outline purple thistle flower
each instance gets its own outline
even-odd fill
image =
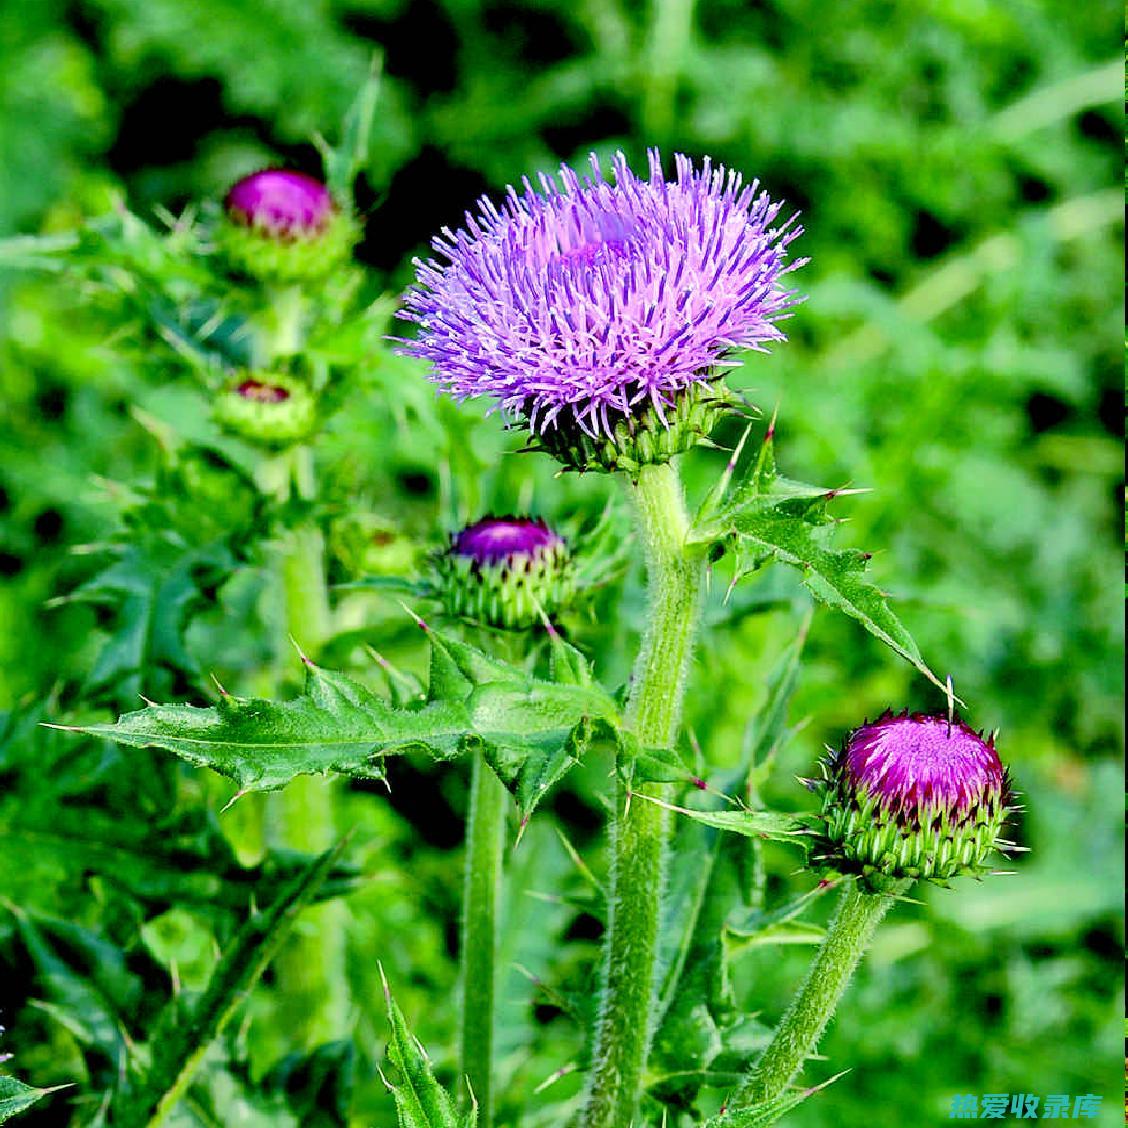
[[[510,517],[485,517],[461,530],[452,539],[451,552],[480,564],[495,564],[513,557],[532,557],[564,545],[563,539],[549,528],[542,519]]]
[[[824,762],[823,807],[819,818],[825,828],[814,836],[810,859],[817,867],[858,874],[876,888],[887,878],[927,878],[941,881],[961,873],[981,874],[991,853],[1011,847],[999,835],[1010,808],[1010,784],[991,737],[985,738],[958,720],[940,716],[889,712],[852,732],[841,749]]]
[[[614,184],[607,181],[594,154],[589,177],[562,165],[559,185],[541,173],[538,191],[525,177],[521,194],[512,185],[501,208],[485,197],[460,231],[445,229],[431,244],[442,260],[416,261],[418,284],[408,292],[400,317],[420,325],[418,338],[402,342],[404,352],[431,362],[434,381],[459,400],[487,396],[512,417],[524,418],[534,435],[573,428],[592,439],[612,438],[618,425],[651,409],[664,424],[682,394],[719,380],[717,369],[734,366],[728,358],[735,348],[765,351],[768,343],[786,339],[777,323],[800,298],[781,279],[806,260],[786,264],[787,247],[802,231],[792,217],[778,223],[781,206],[736,173],[705,159],[698,170],[686,156],[676,154],[676,179],[665,181],[657,150],[649,150],[649,179],[637,178],[620,152],[613,160]]]
[[[335,207],[329,189],[318,180],[301,172],[279,169],[265,169],[242,178],[231,187],[224,201],[226,213],[236,223],[257,229],[276,238],[290,239],[305,238],[323,231],[334,215]]]
[[[872,723],[863,725],[851,735],[845,747],[843,769],[851,787],[872,797],[888,812],[918,818],[926,812],[946,812],[954,820],[967,817],[987,797],[999,798],[1005,786],[1005,772],[991,738],[985,739],[958,720],[920,714],[898,715],[887,713]]]

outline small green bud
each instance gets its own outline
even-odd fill
[[[314,395],[304,383],[286,375],[271,373],[245,376],[232,383],[222,391],[214,406],[214,417],[223,428],[255,444],[272,448],[289,446],[308,439],[317,425],[317,404]]]

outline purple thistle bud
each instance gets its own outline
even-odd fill
[[[399,316],[420,326],[418,338],[403,342],[404,352],[430,362],[434,381],[459,400],[486,396],[510,416],[522,420],[540,443],[570,465],[627,465],[663,460],[693,444],[715,417],[692,408],[728,399],[720,374],[735,349],[763,350],[786,337],[777,324],[800,299],[781,280],[805,260],[786,264],[788,245],[802,232],[758,186],[706,158],[699,170],[682,154],[675,155],[676,179],[665,180],[657,150],[649,151],[649,178],[637,178],[620,152],[613,160],[614,184],[607,181],[594,154],[589,177],[562,165],[559,185],[542,173],[537,190],[526,177],[521,194],[511,186],[502,208],[483,196],[477,217],[467,213],[464,229],[445,229],[431,244],[442,260],[416,261],[418,283],[407,295]],[[626,450],[641,431],[653,437],[639,449]]]
[[[824,800],[822,816],[826,832],[817,837],[812,859],[832,868],[869,877],[921,877],[942,880],[960,873],[981,873],[991,852],[1006,845],[998,837],[1007,814],[1011,787],[991,737],[985,738],[957,719],[931,715],[886,713],[874,722],[862,725],[824,764]]]
[[[464,528],[452,538],[451,552],[470,559],[479,564],[494,564],[511,557],[534,557],[548,550],[564,546],[563,539],[548,527],[542,519],[507,517],[486,517]]]
[[[307,237],[325,229],[334,213],[334,204],[328,188],[318,180],[301,172],[279,169],[265,169],[242,178],[231,187],[224,201],[226,213],[235,223],[256,228],[276,238],[291,239]]]
[[[263,281],[289,283],[322,278],[345,262],[360,233],[354,217],[338,206],[327,186],[315,178],[301,172],[270,168],[253,173],[235,182],[224,199],[224,219],[216,227],[217,246],[233,267]]]
[[[567,543],[541,519],[513,517],[485,517],[452,535],[448,550],[434,558],[436,591],[450,614],[503,628],[521,629],[536,625],[542,612],[551,616],[570,601],[576,587]]]

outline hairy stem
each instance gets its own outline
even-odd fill
[[[583,1128],[629,1128],[635,1117],[651,1037],[660,914],[665,878],[669,813],[659,805],[631,799],[620,785],[612,829],[612,863],[609,897],[609,924],[603,972],[603,992],[587,1099],[580,1123]],[[634,668],[625,720],[644,747],[672,747],[676,740],[699,607],[703,561],[687,552],[685,543],[689,525],[680,480],[671,464],[644,466],[631,491],[647,568],[650,617]],[[651,785],[641,790],[659,797],[669,790],[669,785]]]
[[[866,893],[854,881],[845,889],[824,941],[813,961],[803,984],[780,1023],[771,1042],[744,1079],[729,1105],[731,1111],[761,1104],[781,1095],[801,1070],[806,1060],[817,1048],[818,1043],[863,955],[869,946],[876,929],[896,898],[908,888],[910,881],[901,881],[886,893]]]
[[[495,984],[506,816],[509,795],[478,752],[474,759],[467,833],[462,942],[463,1005],[461,1047],[462,1074],[468,1079],[479,1106],[479,1128],[492,1128],[492,1063],[495,1016]]]

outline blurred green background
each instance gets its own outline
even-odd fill
[[[952,891],[930,889],[892,915],[825,1043],[826,1071],[854,1070],[787,1120],[797,1126],[944,1124],[953,1093],[1102,1093],[1101,1125],[1119,1123],[1122,1017],[1122,456],[1120,8],[1108,2],[954,0],[920,4],[658,0],[654,4],[363,0],[8,0],[0,5],[0,235],[60,232],[108,209],[119,192],[143,216],[220,195],[233,178],[267,162],[318,170],[312,134],[334,130],[378,50],[384,75],[369,164],[357,189],[368,227],[359,256],[389,293],[401,289],[431,233],[522,174],[622,148],[637,162],[650,144],[731,163],[803,212],[804,293],[787,346],[750,361],[734,380],[767,412],[779,405],[779,461],[793,477],[874,489],[840,503],[841,542],[877,552],[872,568],[936,670],[951,673],[975,725],[995,729],[1026,805],[1016,835],[1031,851],[1011,876]],[[0,709],[79,696],[105,636],[93,611],[44,605],[87,575],[75,547],[106,539],[120,507],[100,479],[131,482],[152,473],[152,442],[130,413],[134,405],[192,431],[207,414],[160,367],[122,358],[80,288],[60,276],[0,275]],[[374,961],[382,959],[409,1019],[447,1075],[452,1065],[454,952],[464,782],[459,774],[413,765],[388,799],[336,784],[374,883],[349,901],[351,974],[360,1053],[355,1123],[388,1124],[391,1113],[373,1071],[384,1035]],[[321,449],[346,506],[364,506],[420,543],[484,502],[564,516],[594,510],[615,490],[604,480],[554,480],[543,458],[497,458],[519,444],[490,423],[469,427],[481,479],[463,482],[381,407],[358,400],[338,415]],[[938,707],[932,691],[849,621],[817,614],[791,720],[809,720],[789,746],[766,798],[786,809],[805,804],[795,779],[845,730],[887,706]],[[720,575],[687,720],[713,762],[731,762],[769,666],[794,633],[796,594],[770,572],[725,612]],[[569,881],[550,821],[596,852],[601,768],[575,777],[513,862],[520,891]],[[43,988],[9,979],[0,989],[0,1018],[21,1075],[42,1085],[74,1079],[66,1037],[27,1002]],[[536,1054],[513,1053],[504,1068],[526,1092],[574,1054],[576,1037],[517,974],[507,992],[504,1039],[535,1031]],[[517,893],[509,958],[535,967],[559,941],[581,966],[595,954],[590,918]],[[255,632],[230,626],[248,597],[237,584],[191,634],[198,661],[235,683],[256,662]],[[808,949],[754,949],[736,965],[747,1004],[774,1019],[800,975]],[[106,907],[79,878],[52,877],[32,892],[0,885],[0,894],[96,925]],[[155,960],[206,950],[207,915],[173,912],[143,924]],[[578,630],[612,683],[626,674],[612,642],[628,641],[643,598],[635,576],[622,603],[633,621]],[[291,1046],[267,1016],[251,1026],[251,1058],[262,1063]],[[407,652],[393,603],[358,611],[367,628]],[[771,896],[810,885],[783,853],[772,857]],[[179,799],[218,808],[221,790],[186,772]],[[102,749],[120,779],[151,768],[148,757]],[[696,489],[717,472],[719,455],[695,452],[687,468]],[[384,387],[421,378],[416,367],[384,357]],[[27,1123],[62,1123],[62,1098]]]

